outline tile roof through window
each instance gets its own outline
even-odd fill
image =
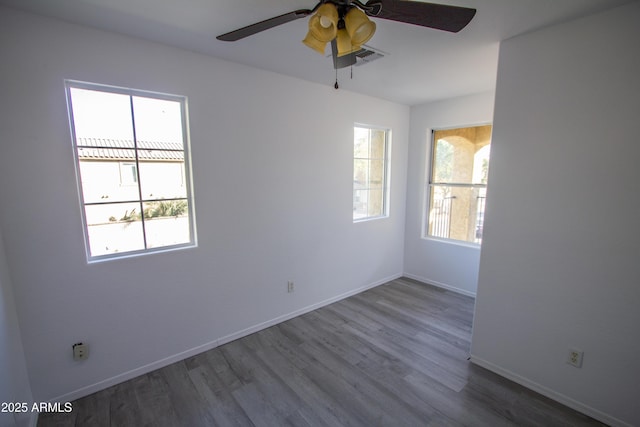
[[[115,139],[95,138],[84,138],[77,138],[78,156],[80,160],[135,160],[136,157],[135,150],[137,144],[138,159],[148,161],[184,161],[184,150],[182,142],[139,141]]]

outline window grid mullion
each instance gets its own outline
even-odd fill
[[[141,178],[140,169],[137,137],[135,116],[133,100],[133,96],[129,95],[132,126],[133,140],[134,146],[135,160],[137,179],[138,197],[139,195],[138,203],[140,207],[140,216],[141,220],[143,237],[144,249],[148,249],[148,245],[147,241],[144,208],[141,185]]]
[[[439,186],[458,187],[462,187],[481,188],[486,188],[488,184],[467,183],[458,183],[438,182],[430,182],[429,185]]]
[[[175,201],[186,200],[189,198],[185,197],[176,197],[174,198],[159,198],[155,199],[149,198],[143,199],[123,200],[103,202],[88,202],[84,203],[84,206],[99,206],[103,205],[126,204],[137,203],[144,202],[142,203],[163,202]]]

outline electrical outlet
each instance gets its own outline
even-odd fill
[[[88,344],[87,344],[80,342],[79,343],[73,344],[72,348],[73,352],[73,359],[77,361],[83,360],[87,359],[89,355],[89,351]]]
[[[580,369],[582,366],[584,352],[580,350],[570,348],[568,353],[567,362],[569,364]]]
[[[292,281],[288,281],[288,289],[287,287],[288,293],[290,293],[294,292],[294,282]]]

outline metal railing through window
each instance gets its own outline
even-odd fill
[[[431,235],[435,237],[449,238],[451,225],[452,200],[454,200],[457,196],[450,196],[442,199],[434,199],[433,202],[431,228]]]

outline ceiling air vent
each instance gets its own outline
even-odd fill
[[[342,56],[334,58],[334,68],[338,69],[353,66],[358,66],[366,64],[378,59],[382,58],[388,54],[366,45],[363,45],[361,49],[355,52]],[[332,53],[326,56],[332,58]]]
[[[364,65],[371,62],[384,57],[385,55],[381,52],[373,49],[366,45],[360,50],[355,53],[356,61],[355,66],[359,66]]]

